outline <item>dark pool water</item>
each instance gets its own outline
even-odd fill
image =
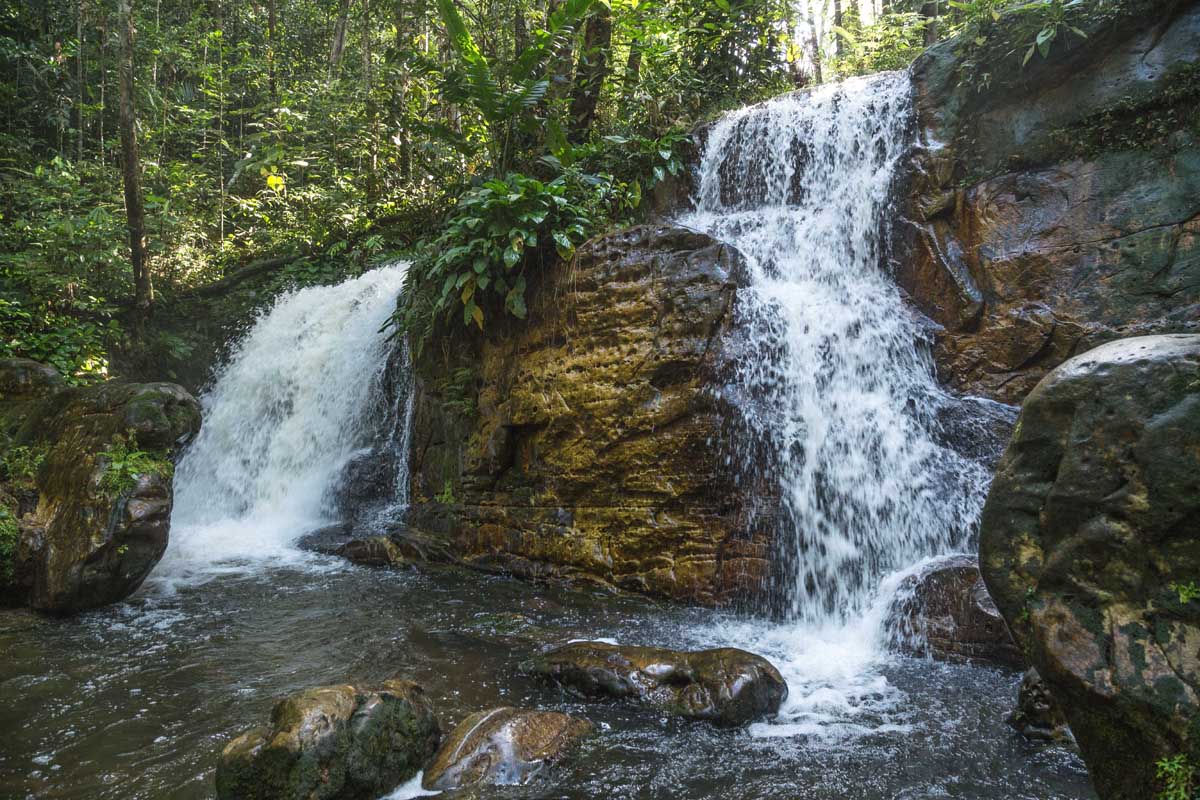
[[[1004,724],[1020,680],[1017,673],[895,657],[880,669],[896,702],[886,725],[857,719],[864,732],[839,739],[802,734],[761,737],[771,726],[731,731],[671,720],[630,708],[580,704],[517,676],[517,664],[534,651],[572,639],[606,637],[627,643],[696,646],[720,643],[712,611],[662,605],[644,599],[542,586],[454,569],[419,572],[375,570],[322,561],[317,567],[261,569],[251,574],[223,576],[167,594],[151,586],[127,604],[67,620],[48,620],[17,612],[0,613],[0,687],[4,722],[0,748],[0,798],[212,798],[213,770],[222,745],[234,734],[265,719],[275,698],[294,690],[323,683],[376,681],[400,673],[427,687],[446,726],[479,709],[505,704],[560,709],[590,718],[601,729],[566,762],[544,773],[534,785],[490,792],[484,796],[534,798],[763,798],[809,800],[897,798],[1093,799],[1083,764],[1069,749],[1028,744]]]

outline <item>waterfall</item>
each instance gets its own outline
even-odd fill
[[[240,341],[201,400],[204,417],[201,433],[180,459],[175,472],[171,543],[155,577],[168,580],[245,568],[248,563],[295,560],[304,557],[292,546],[302,533],[334,521],[334,490],[347,463],[380,436],[380,425],[389,426],[382,436],[401,444],[407,443],[407,408],[398,417],[378,411],[386,379],[407,383],[407,358],[401,358],[402,376],[387,375],[392,347],[380,330],[394,309],[408,263],[396,263],[333,286],[306,288],[280,296]]]
[[[931,556],[967,547],[990,479],[986,465],[951,450],[939,421],[948,407],[960,402],[938,386],[920,318],[906,306],[888,271],[889,218],[897,167],[909,148],[912,117],[909,77],[903,73],[885,73],[782,97],[726,115],[710,129],[701,163],[698,208],[681,222],[736,246],[748,261],[752,285],[739,293],[737,313],[754,351],[740,360],[731,394],[744,415],[747,439],[762,446],[747,448],[743,471],[769,469],[779,488],[779,586],[788,626],[740,632],[788,663],[791,720],[807,733],[844,726],[846,715],[862,719],[866,706],[886,705],[886,682],[870,670],[881,656],[881,623],[887,597],[903,570]]]

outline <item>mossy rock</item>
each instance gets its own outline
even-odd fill
[[[231,741],[222,752],[215,775],[218,800],[374,800],[416,774],[436,750],[440,737],[440,726],[421,688],[408,681],[393,678],[376,688],[360,689],[345,684],[307,689],[283,699],[275,706],[268,726],[252,728]]]

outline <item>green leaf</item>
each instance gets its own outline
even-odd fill
[[[512,268],[516,263],[520,261],[521,255],[519,252],[511,247],[509,247],[504,250],[503,259],[504,263],[507,268]]]

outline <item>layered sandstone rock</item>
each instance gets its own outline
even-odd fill
[[[1100,794],[1106,800],[1131,800],[1155,796],[1154,763],[1180,754],[1200,764],[1200,602],[1192,593],[1200,575],[1200,335],[1137,337],[1107,344],[1069,360],[1044,378],[1026,400],[1012,440],[1000,462],[981,520],[981,569],[989,590],[1031,663],[1062,706]]]
[[[555,270],[538,291],[528,320],[506,328],[502,323],[468,354],[465,336],[454,339],[452,348],[422,357],[413,424],[413,522],[424,529],[442,531],[465,562],[524,575],[579,577],[682,600],[715,604],[760,591],[767,573],[766,538],[753,529],[727,465],[724,432],[732,416],[721,408],[722,371],[727,361],[735,290],[742,278],[738,254],[703,234],[662,225],[646,225],[604,236],[583,246],[572,263]]]

